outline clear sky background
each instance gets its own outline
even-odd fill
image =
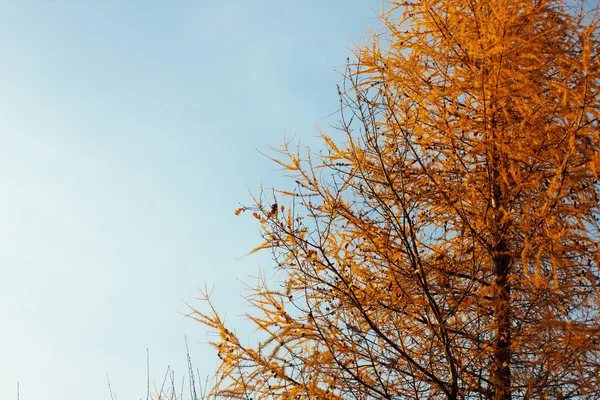
[[[376,27],[375,12],[381,8],[381,0],[252,0],[1,0],[0,11],[0,399],[16,399],[16,381],[20,382],[20,400],[110,400],[106,374],[119,400],[146,398],[146,347],[150,350],[151,380],[159,382],[168,364],[181,376],[185,373],[185,334],[188,338],[192,357],[201,374],[211,374],[217,358],[205,342],[206,329],[184,316],[187,302],[199,307],[197,287],[214,285],[214,301],[233,327],[243,328],[237,315],[247,311],[240,296],[260,267],[272,272],[268,254],[239,258],[260,242],[258,226],[251,216],[234,217],[238,203],[251,203],[247,188],[270,187],[281,182],[275,166],[258,153],[294,134],[307,144],[315,143],[316,123],[326,128],[337,123],[337,116],[324,118],[339,107],[335,85],[352,46],[367,37],[367,26]]]

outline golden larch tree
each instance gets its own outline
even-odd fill
[[[278,273],[275,284],[261,279],[248,298],[255,310],[247,316],[258,330],[256,345],[244,344],[211,306],[210,312],[192,311],[193,316],[219,334],[211,341],[221,357],[214,394],[225,398],[256,399],[600,399],[600,251],[599,247],[600,99],[599,19],[589,4],[557,0],[424,0],[387,3],[382,14],[383,25],[370,44],[358,48],[340,89],[340,133],[330,136],[322,131],[323,146],[317,153],[286,143],[274,159],[291,177],[293,188],[261,192],[254,205],[237,211],[250,211],[261,225],[264,241],[256,250],[271,249]]]

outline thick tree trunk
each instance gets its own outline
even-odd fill
[[[492,206],[494,210],[494,219],[492,227],[492,234],[497,240],[491,251],[493,263],[493,314],[494,324],[493,357],[491,377],[493,400],[511,400],[511,293],[509,275],[512,260],[508,250],[508,245],[504,236],[506,227],[505,214],[505,191],[502,187],[500,173],[500,166],[504,164],[501,149],[494,148],[492,159]],[[495,127],[495,122],[493,118],[491,126]],[[501,139],[496,137],[495,144]]]
[[[493,305],[495,324],[495,331],[493,347],[493,360],[491,381],[493,385],[493,400],[511,400],[511,394],[510,387],[511,385],[511,372],[510,368],[511,348],[511,337],[510,333],[511,329],[510,308],[510,285],[508,281],[509,270],[511,261],[510,256],[506,254],[506,243],[501,239],[495,250],[494,265],[495,287],[493,299],[494,303]]]

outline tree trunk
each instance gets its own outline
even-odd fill
[[[512,260],[508,250],[508,245],[505,238],[506,221],[504,220],[506,209],[504,190],[501,183],[500,168],[503,163],[503,151],[495,147],[492,156],[492,206],[494,210],[494,219],[492,227],[492,234],[497,240],[492,249],[494,283],[493,288],[493,314],[494,324],[493,359],[491,372],[492,394],[493,400],[511,400],[511,395],[511,303],[511,290],[509,280],[509,274]],[[493,117],[492,122],[493,131],[496,125]],[[501,139],[496,137],[495,144]]]
[[[511,355],[510,314],[510,285],[508,281],[508,275],[511,261],[509,255],[506,254],[506,243],[502,239],[498,244],[496,248],[497,253],[494,259],[494,274],[495,278],[494,303],[495,334],[493,346],[493,357],[494,357],[492,369],[493,400],[511,400],[511,395],[510,388],[511,382],[510,359]]]

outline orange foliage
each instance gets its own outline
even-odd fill
[[[282,287],[272,288],[262,280],[248,299],[256,312],[249,315],[264,342],[245,347],[213,309],[208,313],[194,311],[193,316],[220,334],[212,343],[222,359],[214,394],[229,398],[374,399],[585,399],[600,398],[600,260],[599,245],[600,99],[599,22],[596,15],[563,0],[424,0],[391,3],[382,17],[385,29],[356,51],[357,63],[348,65],[346,86],[340,89],[343,140],[323,134],[323,149],[316,157],[284,144],[277,162],[293,175],[298,188],[279,192],[277,202],[264,196],[256,199],[254,216],[261,221],[265,242],[256,249],[271,249],[281,276]],[[287,198],[290,206],[277,208]]]

